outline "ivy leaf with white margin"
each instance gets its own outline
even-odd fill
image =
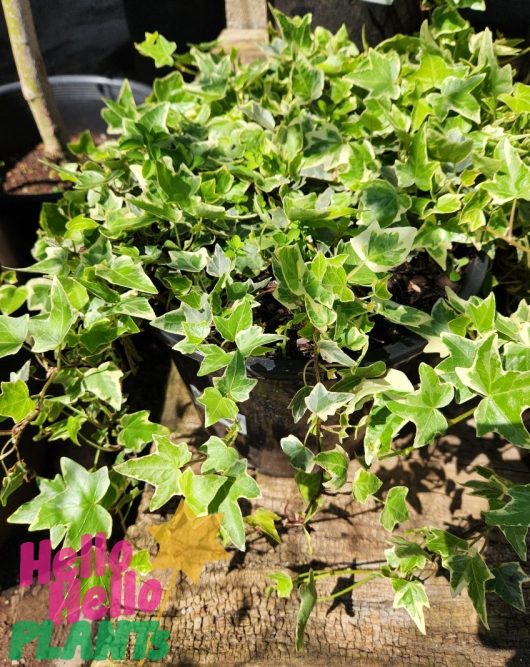
[[[396,486],[390,489],[385,500],[384,508],[380,516],[380,522],[387,531],[392,532],[396,524],[406,521],[409,517],[409,511],[405,500],[408,493],[408,488],[403,486]]]
[[[41,509],[45,506],[53,503],[54,498],[65,490],[65,483],[61,475],[57,474],[53,479],[49,479],[41,478],[36,481],[39,489],[39,494],[31,500],[19,506],[15,512],[7,519],[8,523],[15,524],[29,524],[28,531],[36,530],[34,524]],[[65,527],[61,525],[55,525],[50,528],[50,539],[54,548],[58,545],[64,536],[65,532]]]
[[[63,456],[60,461],[61,471],[64,480],[65,490],[53,497],[53,501],[43,504],[31,526],[31,530],[51,529],[57,525],[66,526],[66,532],[64,544],[71,547],[76,551],[80,550],[82,536],[86,534],[91,535],[102,532],[109,538],[112,530],[112,518],[108,511],[100,504],[106,493],[110,483],[107,467],[103,467],[94,472],[87,471],[83,466]]]
[[[459,595],[465,587],[467,588],[468,594],[484,626],[489,629],[487,617],[486,600],[486,582],[494,576],[487,566],[482,557],[474,548],[469,554],[456,555],[446,560],[445,564],[448,568],[450,572],[450,582],[451,592],[453,596]]]
[[[392,586],[395,594],[393,605],[394,609],[404,608],[416,625],[422,634],[426,632],[425,628],[424,607],[430,607],[424,584],[418,580],[411,580],[392,578]]]
[[[101,400],[111,405],[114,409],[119,410],[123,399],[121,387],[121,380],[123,376],[123,372],[115,367],[110,362],[106,362],[95,368],[86,371],[83,378],[83,385],[86,391],[94,395]]]
[[[322,383],[317,383],[313,388],[310,394],[305,399],[305,403],[310,411],[324,422],[329,417],[336,413],[337,410],[352,400],[352,394],[345,392],[334,392],[328,391]]]
[[[181,477],[181,491],[190,507],[198,514],[209,513],[219,513],[223,515],[221,526],[221,532],[240,550],[245,550],[245,526],[238,502],[239,498],[255,499],[261,497],[261,492],[256,482],[246,471],[247,464],[245,459],[238,459],[223,476],[211,474],[194,475],[190,468]]]
[[[245,527],[240,507],[238,502],[238,498],[253,499],[261,498],[261,491],[257,483],[246,471],[246,461],[241,460],[227,473],[228,479],[220,490],[218,498],[209,506],[209,511],[222,513],[223,517],[222,521],[221,528],[239,550],[245,551]],[[232,472],[237,470],[238,466],[240,469],[234,477],[230,476]],[[226,493],[226,497],[220,502],[217,501]]]
[[[484,397],[475,411],[475,417],[477,425],[477,435],[482,436],[491,431],[497,432],[511,443],[523,447],[530,448],[530,434],[523,423],[522,414],[526,408],[530,407],[530,371],[520,372],[503,370],[499,352],[497,335],[493,334],[484,340],[478,350],[474,363],[471,368],[457,368],[456,372],[461,381],[470,388]]]
[[[350,240],[352,248],[370,270],[376,272],[386,272],[390,269],[403,263],[411,251],[417,231],[414,227],[391,227],[382,229],[376,220],[363,231]]]
[[[310,570],[308,580],[299,586],[299,592],[301,601],[297,619],[296,634],[296,650],[300,651],[303,646],[305,631],[309,617],[317,601],[317,592],[313,572],[314,571]]]
[[[502,528],[515,526],[528,527],[530,524],[530,484],[525,485],[515,485],[509,488],[507,492],[511,499],[503,507],[485,512],[484,513],[487,525],[498,526]]]
[[[500,160],[501,167],[492,180],[484,181],[480,186],[492,195],[494,204],[501,204],[518,199],[530,200],[530,168],[524,163],[516,150],[506,137],[497,145],[494,156]]]
[[[257,383],[257,380],[248,378],[246,374],[246,366],[244,356],[238,351],[228,365],[222,377],[213,379],[214,385],[223,395],[239,403],[248,400],[250,393]]]
[[[55,276],[50,289],[49,305],[48,312],[32,317],[29,322],[29,334],[33,337],[34,341],[32,349],[34,353],[38,353],[57,349],[64,339],[70,330],[76,318],[74,311],[60,282]]]
[[[388,401],[387,406],[391,412],[413,423],[417,427],[413,447],[420,447],[431,442],[436,436],[445,432],[448,426],[447,420],[438,408],[447,406],[453,398],[453,389],[451,385],[442,382],[432,367],[422,362],[419,369],[421,382],[419,389],[412,394],[401,400]]]
[[[201,469],[201,473],[206,474],[206,473],[215,472],[223,474],[227,472],[240,457],[237,451],[234,447],[229,446],[220,438],[216,436],[211,436],[204,444],[200,446],[199,451],[207,456],[206,460],[202,464]]]
[[[145,38],[143,42],[135,44],[136,49],[143,55],[152,58],[155,62],[155,67],[160,68],[166,66],[170,67],[174,64],[173,55],[177,47],[176,43],[167,40],[157,32],[145,33]]]
[[[218,389],[214,387],[208,387],[196,401],[205,407],[205,426],[208,427],[216,423],[221,420],[226,420],[233,421],[236,419],[238,412],[237,404],[230,398],[224,397]]]
[[[245,358],[254,355],[261,355],[266,354],[269,350],[263,346],[283,339],[285,337],[278,335],[264,333],[262,328],[257,325],[253,325],[248,328],[237,333],[235,337],[235,341],[238,348],[241,353]]]
[[[139,452],[148,444],[152,442],[155,435],[162,436],[169,436],[169,429],[161,424],[154,423],[149,421],[149,412],[144,410],[129,414],[123,415],[120,420],[120,429],[118,433],[117,442],[129,451]]]
[[[517,562],[506,562],[492,569],[494,580],[489,580],[487,584],[487,591],[495,593],[508,604],[522,612],[525,612],[525,604],[522,585],[530,581],[530,579]]]
[[[373,473],[360,467],[356,472],[355,475],[352,486],[352,495],[357,501],[363,504],[381,488],[382,484],[381,480]]]
[[[15,381],[11,382],[1,382],[0,405],[0,416],[10,417],[15,423],[19,422],[32,412],[36,405],[34,400],[30,398],[29,390],[25,382],[19,378]]]
[[[192,456],[185,443],[174,444],[165,436],[154,435],[154,440],[156,447],[155,451],[143,457],[135,458],[114,466],[115,470],[122,475],[149,483],[156,488],[151,499],[149,509],[153,511],[161,507],[172,497],[181,492],[179,482],[181,475],[181,469],[190,461]]]
[[[96,269],[96,275],[102,278],[111,284],[136,290],[150,294],[157,294],[157,289],[143,269],[140,260],[125,255],[117,257],[113,257],[108,266],[101,266]]]
[[[337,445],[333,450],[325,451],[321,452],[314,457],[314,462],[326,471],[331,478],[323,484],[326,487],[330,487],[335,489],[339,489],[346,483],[349,464],[350,460],[347,454],[341,446]]]
[[[307,473],[311,472],[314,466],[314,453],[308,448],[294,435],[289,435],[281,439],[281,448],[288,458],[293,468]]]
[[[11,317],[4,315],[0,315],[0,358],[15,354],[20,350],[28,334],[29,320],[29,316],[25,315],[20,317]]]

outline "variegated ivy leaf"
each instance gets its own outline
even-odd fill
[[[493,334],[486,338],[478,348],[473,365],[469,368],[456,368],[456,374],[465,385],[483,397],[475,412],[478,436],[482,436],[493,430],[515,445],[530,448],[530,434],[522,421],[522,414],[530,405],[530,371],[504,371],[499,352],[497,335]]]
[[[416,625],[422,634],[426,632],[425,628],[424,607],[430,607],[429,602],[424,585],[420,580],[412,580],[392,578],[392,585],[394,592],[394,601],[393,606],[395,609],[404,608]]]
[[[130,459],[123,463],[115,465],[114,469],[119,473],[128,477],[146,482],[155,487],[155,491],[150,502],[150,510],[154,511],[166,503],[171,497],[180,493],[179,481],[181,476],[181,470],[190,460],[192,455],[185,443],[174,444],[166,436],[153,435],[156,447],[154,452],[142,457]]]
[[[21,348],[28,334],[29,324],[29,316],[25,315],[18,317],[10,317],[6,315],[0,315],[0,357],[16,354]]]
[[[426,364],[422,363],[419,368],[420,376],[420,388],[412,394],[405,397],[401,400],[388,401],[386,405],[392,413],[396,414],[404,420],[414,423],[416,430],[414,442],[414,447],[420,447],[431,442],[437,436],[442,434],[447,430],[448,424],[446,419],[439,408],[447,406],[453,398],[453,386],[442,382],[434,370]]]
[[[530,167],[525,164],[517,151],[510,142],[509,138],[504,138],[498,145],[495,152],[496,157],[500,160],[500,168],[493,178],[482,183],[481,187],[491,194],[495,203],[500,204],[519,199],[530,201]]]
[[[29,333],[33,338],[33,352],[43,352],[57,349],[61,344],[69,332],[76,318],[74,311],[63,288],[59,279],[54,278],[49,292],[49,307],[46,312],[31,318],[29,322]]]
[[[354,250],[369,269],[375,272],[386,272],[391,268],[402,264],[407,258],[411,251],[417,231],[414,227],[393,227],[382,229],[376,220],[369,227],[352,238],[350,242]]]
[[[344,406],[352,400],[352,394],[344,392],[334,392],[327,390],[325,386],[321,383],[317,383],[313,388],[310,394],[305,399],[305,403],[307,407],[315,416],[324,421],[329,417],[336,413],[338,409]]]

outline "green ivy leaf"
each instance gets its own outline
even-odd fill
[[[223,396],[217,388],[211,387],[207,387],[202,394],[196,401],[205,407],[205,426],[208,427],[216,423],[221,420],[226,420],[233,421],[236,419],[238,412],[237,404],[231,399]]]
[[[111,284],[136,290],[150,294],[157,294],[157,289],[151,280],[144,271],[140,262],[126,255],[117,257],[113,257],[108,266],[104,266],[96,267],[96,275],[102,278]]]
[[[257,380],[248,378],[246,374],[246,366],[244,356],[238,351],[232,358],[221,378],[214,378],[214,386],[219,390],[222,395],[230,398],[238,403],[248,400],[250,393],[257,383]]]
[[[29,390],[25,382],[18,378],[15,382],[1,382],[0,405],[0,416],[9,417],[16,423],[20,422],[30,414],[34,409],[36,405],[35,401],[29,397]]]
[[[252,309],[248,300],[244,300],[233,307],[229,316],[224,317],[214,316],[214,323],[217,330],[225,340],[232,342],[236,341],[236,336],[241,332],[248,329],[252,324]]]
[[[199,352],[205,356],[202,360],[200,368],[197,374],[199,377],[213,373],[218,370],[226,367],[234,356],[234,352],[227,352],[218,346],[213,344],[206,344],[198,346]]]
[[[447,429],[448,425],[447,421],[439,409],[448,405],[453,397],[453,388],[448,384],[442,382],[432,367],[422,362],[419,369],[421,382],[418,390],[411,395],[408,395],[401,400],[388,401],[387,405],[390,411],[407,421],[413,422],[416,427],[416,433],[414,441],[414,447],[420,447],[431,442],[437,436],[444,433]]]
[[[380,516],[380,522],[387,531],[392,532],[397,524],[408,520],[409,516],[408,508],[405,500],[408,493],[408,488],[403,486],[396,486],[390,489],[385,500],[384,508]]]
[[[354,498],[359,502],[364,504],[371,496],[375,495],[382,485],[381,480],[373,473],[360,467],[356,472],[355,475],[352,486],[352,493]]]
[[[296,634],[296,638],[295,642],[297,651],[300,651],[303,647],[305,631],[311,613],[317,601],[317,594],[313,572],[311,569],[308,578],[306,582],[301,584],[299,588],[300,599],[301,601],[297,619]]]
[[[289,459],[291,464],[295,469],[309,473],[313,469],[314,463],[314,455],[312,451],[304,446],[302,442],[294,435],[289,435],[289,436],[282,438],[280,442],[282,449]]]
[[[347,79],[355,85],[369,92],[369,97],[393,99],[398,98],[400,90],[398,80],[400,69],[400,60],[398,54],[394,52],[381,53],[373,49],[370,49],[362,69],[358,69],[347,75]]]
[[[313,388],[311,392],[305,399],[306,406],[315,416],[325,422],[327,418],[335,414],[339,408],[349,403],[352,399],[352,394],[344,392],[336,392],[328,391],[322,383],[317,383]]]
[[[236,345],[243,356],[247,358],[252,355],[261,355],[266,353],[270,350],[262,346],[284,339],[280,335],[264,333],[262,327],[253,325],[248,328],[238,332],[235,338]]]
[[[265,508],[258,508],[253,513],[253,514],[245,518],[246,523],[251,526],[257,527],[277,543],[281,543],[281,540],[274,522],[280,521],[281,517],[272,511]]]
[[[529,527],[530,523],[530,484],[525,485],[515,485],[508,489],[507,492],[511,499],[503,507],[485,512],[484,513],[486,521],[489,525],[502,527],[513,526]]]
[[[412,227],[393,227],[382,230],[378,222],[374,221],[368,228],[351,239],[351,244],[355,252],[371,271],[378,272],[384,272],[404,262],[411,251],[416,233],[416,229]]]
[[[152,485],[155,489],[149,508],[153,511],[161,507],[172,497],[180,493],[179,481],[181,477],[181,469],[192,459],[186,443],[174,444],[167,437],[154,435],[154,440],[156,444],[156,448],[154,452],[143,457],[131,459],[123,463],[115,465],[114,469],[122,475],[146,482]]]
[[[118,432],[117,442],[126,449],[136,453],[141,451],[146,445],[152,442],[155,435],[162,436],[169,436],[169,428],[149,421],[149,412],[145,410],[129,414],[121,416],[120,423],[121,428]]]
[[[499,144],[496,150],[496,155],[500,161],[500,168],[493,178],[483,182],[480,187],[484,189],[491,194],[495,203],[501,204],[518,199],[530,200],[530,168],[524,163],[516,150],[510,142],[508,138],[504,138]]]
[[[88,472],[83,466],[63,456],[60,461],[62,475],[64,480],[65,490],[53,497],[53,502],[44,503],[31,525],[30,530],[52,529],[55,525],[66,526],[65,546],[69,546],[78,551],[81,545],[81,539],[83,535],[94,535],[101,532],[110,537],[112,526],[112,519],[110,513],[100,504],[109,486],[109,479],[107,467],[101,468],[94,472]]]
[[[530,580],[526,573],[522,569],[519,563],[515,562],[508,562],[500,565],[491,570],[495,580],[489,580],[487,586],[488,592],[494,592],[508,604],[522,612],[525,612],[525,604],[522,585]]]
[[[135,48],[143,55],[152,58],[155,62],[155,67],[160,68],[166,66],[172,67],[174,63],[173,55],[177,47],[176,43],[167,40],[157,32],[151,33],[146,32],[144,41],[140,43],[135,43]]]
[[[0,311],[4,316],[8,316],[19,309],[25,303],[27,296],[27,288],[23,286],[18,287],[14,285],[5,284],[0,286]],[[3,317],[0,317],[0,323],[3,321]],[[3,329],[2,325],[0,324],[0,331]],[[0,351],[1,349],[1,343],[0,345]]]
[[[73,310],[65,291],[57,278],[54,278],[51,285],[49,300],[49,310],[45,313],[32,317],[29,322],[29,334],[33,337],[34,341],[32,349],[34,353],[44,352],[57,349],[61,344],[70,330],[76,318]]]
[[[424,607],[430,607],[429,602],[424,585],[421,581],[392,578],[392,585],[394,592],[394,601],[393,606],[395,609],[404,608],[423,635],[425,631]]]
[[[291,88],[294,95],[303,103],[308,103],[318,99],[322,94],[324,87],[324,73],[320,70],[313,67],[309,61],[301,55],[295,62],[291,72]]]
[[[17,461],[13,467],[8,470],[2,480],[0,491],[0,504],[5,507],[8,499],[16,490],[22,486],[29,471],[23,461]]]
[[[85,372],[83,379],[83,385],[86,390],[115,409],[119,410],[123,400],[121,386],[121,380],[123,376],[123,372],[119,370],[110,362],[105,362],[96,368],[92,368]]]
[[[227,473],[239,459],[239,454],[235,448],[227,445],[221,438],[212,435],[199,449],[200,452],[206,454],[207,457],[201,467],[201,473],[206,473],[215,472],[223,474]]]
[[[278,597],[283,598],[289,598],[291,594],[293,587],[293,582],[292,577],[287,574],[283,572],[279,571],[277,572],[271,572],[267,574],[267,577],[273,580],[274,584]]]
[[[522,420],[522,414],[526,408],[530,407],[530,372],[503,371],[498,346],[498,340],[496,335],[491,335],[481,343],[478,349],[475,360],[471,368],[467,369],[456,368],[456,372],[461,381],[471,389],[484,397],[475,411],[475,417],[477,424],[477,432],[480,437],[494,430],[513,444],[530,448],[530,435]]]
[[[321,452],[314,457],[313,461],[327,472],[329,476],[328,480],[323,485],[335,489],[340,489],[346,483],[349,464],[350,461],[348,455],[339,444],[333,450]]]
[[[446,560],[446,565],[450,572],[450,581],[451,591],[454,596],[459,595],[465,587],[473,605],[485,627],[489,628],[487,617],[486,602],[486,582],[493,578],[493,574],[488,568],[481,555],[474,549],[469,555],[465,554],[453,556]]]

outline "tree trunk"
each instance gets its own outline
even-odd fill
[[[42,56],[40,52],[29,0],[2,0],[2,4],[12,50],[20,81],[23,95],[30,108],[44,145],[46,153],[51,159],[56,159],[62,156],[66,150],[65,145],[66,140],[59,113],[46,73]]]

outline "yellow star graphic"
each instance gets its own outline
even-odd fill
[[[217,535],[221,521],[222,514],[215,514],[201,517],[197,517],[182,500],[175,514],[169,522],[150,527],[148,530],[160,545],[159,551],[152,565],[153,569],[172,569],[175,573],[182,570],[194,584],[198,579],[206,563],[230,557],[217,540]]]

